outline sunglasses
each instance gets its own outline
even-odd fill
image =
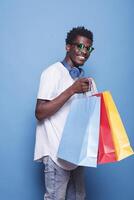
[[[89,53],[90,53],[95,49],[91,46],[87,47],[82,43],[72,43],[73,45],[77,45],[75,46],[80,50],[78,51],[82,51],[85,47],[88,52]]]

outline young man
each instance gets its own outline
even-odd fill
[[[92,45],[93,43],[93,35],[91,31],[86,29],[83,27],[73,28],[67,35],[66,42],[66,56],[62,62],[58,62],[50,66],[44,70],[41,76],[39,89],[37,99],[36,110],[35,114],[38,121],[37,124],[36,136],[35,153],[34,159],[42,161],[45,165],[45,184],[46,192],[44,196],[44,200],[66,200],[85,200],[85,192],[83,178],[83,168],[57,158],[57,153],[62,133],[66,120],[69,110],[71,102],[77,93],[84,93],[89,91],[93,94],[96,90],[95,85],[92,79],[83,78],[84,73],[83,69],[79,67],[83,65],[89,57],[93,49]]]

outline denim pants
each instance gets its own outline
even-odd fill
[[[45,165],[45,171],[44,169],[45,175],[45,187],[46,191],[44,196],[44,200],[85,200],[85,190],[83,176],[83,167],[77,167],[76,169],[68,171],[63,169],[54,163],[50,157],[48,155],[43,161],[43,162]]]

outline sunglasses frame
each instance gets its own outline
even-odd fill
[[[85,47],[89,54],[90,53],[94,50],[94,47],[90,46],[91,47],[87,47],[82,43],[72,43],[72,45],[76,45],[79,50],[82,51]]]

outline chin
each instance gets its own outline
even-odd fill
[[[82,66],[83,66],[86,61],[86,60],[73,59],[72,61],[73,65],[77,67]]]
[[[83,66],[85,62],[80,61],[82,62],[78,61],[80,62],[75,62],[75,66],[79,67],[77,66]]]

